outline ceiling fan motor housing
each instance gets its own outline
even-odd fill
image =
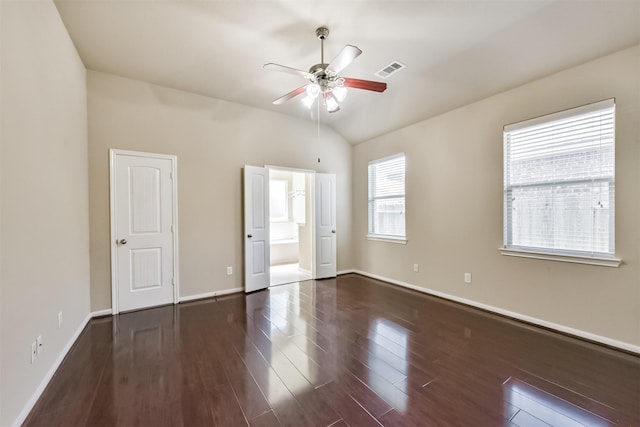
[[[315,64],[309,69],[309,73],[313,76],[311,79],[312,82],[318,84],[323,91],[324,91],[337,85],[337,84],[341,84],[342,79],[338,79],[337,76],[326,72],[326,68],[328,67],[328,64]]]
[[[320,27],[316,29],[316,33],[317,37],[321,40],[324,40],[329,34],[329,29],[325,27]]]

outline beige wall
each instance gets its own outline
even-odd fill
[[[360,270],[539,319],[638,346],[640,340],[640,46],[559,73],[355,146],[353,155],[354,265]],[[500,256],[497,250],[502,243],[502,127],[507,124],[612,97],[616,97],[616,254],[625,261],[620,269]],[[406,191],[407,245],[367,241],[367,162],[400,152],[407,153]],[[463,272],[472,272],[473,284],[463,283]],[[414,273],[411,266],[416,263],[420,264],[420,272]]]
[[[89,314],[89,241],[86,84],[86,72],[52,1],[20,2],[1,1],[1,151],[1,238],[0,377],[0,425],[7,426],[18,420],[21,412]],[[45,340],[41,354],[34,364],[30,365],[30,347],[39,334]],[[58,328],[57,313],[63,311],[63,326]]]
[[[89,71],[88,82],[91,245],[91,304],[93,311],[111,307],[109,236],[109,194],[108,149],[112,148],[173,154],[178,158],[179,241],[180,255],[180,295],[187,296],[242,287],[243,243],[241,167],[245,164],[278,166],[308,169],[337,174],[338,188],[338,269],[351,268],[351,146],[340,136],[323,128],[318,142],[316,124],[308,120],[301,120],[236,104],[107,74]],[[226,276],[226,266],[233,266],[234,276]]]
[[[108,148],[176,154],[178,158],[181,296],[242,287],[242,259],[241,166],[270,164],[338,174],[338,269],[357,269],[635,345],[640,342],[640,46],[571,69],[352,147],[342,137],[324,128],[319,142],[312,122],[97,72],[87,74],[51,1],[30,2],[0,1],[1,38],[0,155],[0,426],[16,421],[91,311],[110,308]],[[496,252],[502,241],[502,125],[611,97],[617,97],[616,253],[625,261],[619,269],[504,257]],[[366,240],[366,162],[401,151],[407,153],[407,246]],[[44,337],[43,352],[33,366],[29,362],[30,344],[39,334]],[[463,272],[473,273],[473,285],[462,284]],[[63,328],[57,328],[57,313],[64,312]],[[226,276],[227,265],[234,266],[234,276]],[[412,263],[420,263],[420,273],[412,272]]]

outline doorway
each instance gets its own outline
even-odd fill
[[[337,238],[336,195],[336,175],[304,170],[245,165],[243,170],[244,256],[244,289],[248,293],[267,288],[272,285],[271,278],[272,266],[286,265],[297,274],[304,274],[306,269],[310,268],[312,279],[321,279],[335,277],[337,268],[336,245]],[[298,252],[297,257],[279,258],[271,263],[271,241],[272,215],[275,220],[273,225],[289,231],[276,234],[273,240],[281,244],[285,241],[292,244],[297,240]],[[274,192],[279,193],[275,197],[279,198],[272,212],[270,195],[271,189],[270,170],[279,171],[298,172],[304,175],[304,203],[301,196],[302,178],[297,178],[297,183],[294,187],[292,175],[290,185],[288,177],[275,175],[273,179],[287,182],[274,183]],[[296,210],[298,217],[294,218],[294,204],[300,205]],[[293,187],[297,189],[299,197],[295,198]],[[310,263],[304,258],[310,253]],[[304,217],[300,206],[304,206]],[[298,267],[290,267],[297,262]],[[286,251],[285,247],[276,250]],[[304,229],[300,226],[304,220]],[[292,281],[302,280],[298,277]]]
[[[270,286],[313,279],[313,203],[313,174],[309,172],[271,168],[269,172],[270,254]]]

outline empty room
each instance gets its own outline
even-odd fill
[[[297,0],[0,0],[0,427],[17,426],[640,426],[640,0],[463,0],[459,1]]]

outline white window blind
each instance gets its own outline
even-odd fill
[[[373,237],[405,238],[405,154],[401,154],[370,162],[368,166],[368,201],[369,235]]]
[[[612,256],[614,252],[615,125],[615,105],[612,99],[504,127],[504,243],[506,248],[512,248],[582,256]]]

